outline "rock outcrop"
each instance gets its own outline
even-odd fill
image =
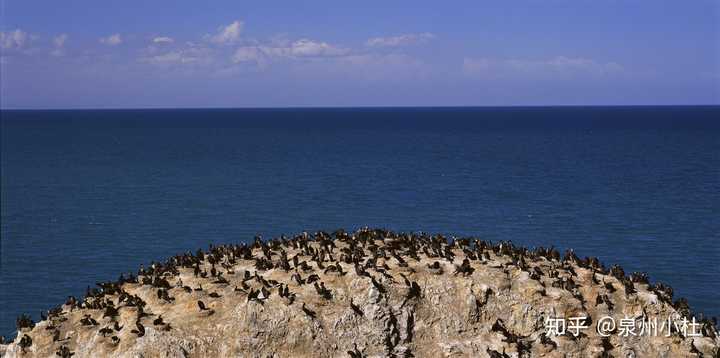
[[[646,275],[635,273],[627,277],[620,267],[605,268],[594,258],[578,258],[571,250],[562,257],[556,250],[518,248],[507,242],[494,244],[472,239],[456,239],[418,234],[397,234],[381,230],[362,229],[356,232],[319,233],[245,244],[211,247],[208,251],[179,255],[113,282],[101,283],[82,299],[68,298],[68,302],[49,311],[47,318],[35,324],[27,317],[18,318],[19,334],[9,345],[0,345],[0,357],[261,357],[369,357],[373,356],[424,357],[462,356],[475,357],[697,357],[719,357],[720,342],[714,322],[694,319],[684,299],[673,302],[671,287],[649,283]]]

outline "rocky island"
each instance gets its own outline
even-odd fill
[[[673,291],[668,285],[650,282],[644,273],[626,274],[619,266],[606,267],[595,258],[579,258],[572,250],[561,254],[553,249],[525,249],[508,242],[492,243],[472,238],[448,238],[438,235],[396,233],[377,229],[363,229],[350,233],[341,230],[331,233],[319,232],[244,244],[218,246],[174,256],[162,263],[154,263],[113,282],[100,282],[82,298],[69,297],[67,302],[49,310],[39,323],[24,315],[17,319],[18,333],[13,341],[0,346],[0,357],[468,357],[720,357],[720,339],[715,321],[693,315],[684,299],[673,300]]]

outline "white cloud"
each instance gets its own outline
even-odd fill
[[[518,75],[547,76],[568,75],[589,75],[602,76],[622,72],[624,67],[614,62],[601,62],[591,59],[576,57],[557,56],[551,59],[543,60],[514,59],[472,58],[465,58],[463,62],[463,72],[469,75],[483,77],[506,77]]]
[[[280,42],[275,45],[245,46],[238,48],[234,53],[231,58],[234,63],[256,64],[261,67],[264,67],[274,60],[289,59],[314,58],[343,57],[349,54],[351,50],[334,46],[324,42],[305,39],[301,39],[290,43]]]
[[[329,57],[346,55],[350,51],[346,49],[336,47],[324,42],[319,42],[306,39],[302,39],[292,43],[290,50],[291,55],[299,57]]]
[[[158,49],[154,48],[148,49],[146,55],[139,59],[140,62],[149,63],[159,65],[188,64],[206,65],[213,62],[213,54],[211,49],[204,46],[192,43],[186,43],[185,47],[164,53],[157,54]]]
[[[64,47],[64,45],[68,37],[68,35],[64,33],[53,38],[53,43],[57,49],[58,48]]]
[[[28,42],[29,36],[27,33],[19,29],[9,32],[0,32],[0,48],[5,49],[17,49],[21,48]]]
[[[220,27],[217,34],[210,37],[211,41],[219,44],[236,42],[239,38],[244,26],[244,23],[236,20],[232,23],[224,27]]]
[[[118,45],[122,43],[123,42],[122,38],[120,34],[116,33],[100,39],[99,41],[104,44],[112,46]]]
[[[155,43],[173,43],[174,41],[175,40],[169,37],[164,37],[164,36],[162,37],[156,37],[152,40],[154,44]]]
[[[68,38],[68,35],[63,33],[53,38],[53,43],[55,48],[49,53],[53,56],[63,56],[65,53],[64,45]]]
[[[405,34],[396,36],[388,37],[379,37],[368,39],[366,42],[366,46],[373,47],[396,47],[424,43],[430,40],[436,38],[434,34],[426,32],[427,33],[411,34]]]
[[[232,57],[232,62],[237,63],[250,63],[255,64],[263,68],[267,63],[269,59],[268,53],[262,47],[254,46],[245,46],[237,49],[234,53]]]

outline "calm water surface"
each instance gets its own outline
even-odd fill
[[[0,334],[12,335],[16,316],[27,311],[37,319],[40,311],[62,302],[69,295],[82,295],[86,286],[137,269],[138,265],[213,243],[240,242],[260,233],[266,237],[309,230],[379,226],[396,230],[475,235],[490,240],[511,240],[518,245],[574,248],[580,255],[599,256],[605,264],[619,263],[628,271],[648,271],[652,280],[668,282],[679,296],[687,296],[693,309],[712,315],[720,314],[720,107],[569,108],[192,110],[62,111],[2,111],[2,187],[0,293]]]

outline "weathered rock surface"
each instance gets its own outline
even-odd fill
[[[493,245],[473,239],[448,241],[441,236],[399,235],[384,231],[363,229],[358,232],[308,235],[262,243],[215,247],[204,253],[179,255],[115,283],[107,283],[81,300],[70,301],[50,313],[49,318],[38,323],[23,322],[16,338],[8,345],[0,345],[0,357],[54,357],[72,354],[76,357],[287,357],[409,356],[424,357],[463,356],[473,357],[534,356],[563,357],[674,357],[720,357],[720,339],[713,324],[706,320],[693,325],[689,310],[682,300],[673,303],[671,288],[661,285],[650,285],[642,274],[626,277],[620,268],[606,269],[594,259],[578,259],[571,251],[563,258],[555,251],[542,249],[531,251],[504,243]],[[581,316],[589,317],[577,338],[568,329],[563,336],[549,333],[549,323]],[[613,317],[617,330],[602,338],[595,328],[603,316]],[[657,319],[657,334],[640,334],[641,321]],[[632,320],[635,334],[624,334],[619,323],[626,317]],[[668,334],[668,317],[674,328]]]

